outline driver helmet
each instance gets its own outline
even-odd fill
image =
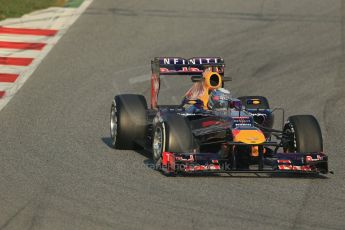
[[[232,98],[229,90],[222,88],[218,88],[220,89],[216,89],[211,92],[209,97],[208,104],[209,109],[225,109],[229,107],[229,102],[231,99]]]

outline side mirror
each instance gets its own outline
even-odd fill
[[[202,80],[202,76],[191,76],[192,83],[193,82],[200,82]]]
[[[238,110],[242,110],[243,108],[242,102],[240,100],[236,99],[232,99],[229,103],[230,108],[234,108]]]

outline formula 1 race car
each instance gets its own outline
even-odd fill
[[[210,92],[223,87],[227,79],[224,75],[224,62],[222,58],[207,57],[186,59],[182,58],[158,57],[151,61],[152,72],[151,79],[151,106],[149,110],[144,95],[128,94],[116,95],[111,105],[110,126],[112,146],[118,149],[133,149],[140,147],[150,151],[156,168],[167,175],[175,175],[179,173],[232,173],[236,172],[273,173],[302,173],[323,174],[328,173],[328,158],[323,152],[323,142],[320,127],[314,116],[310,115],[300,115],[290,116],[282,125],[281,130],[273,129],[274,113],[280,111],[285,112],[281,109],[271,109],[267,99],[262,96],[245,96],[237,98],[225,98],[226,106],[221,109],[211,109],[206,107]],[[201,108],[192,112],[183,104],[167,105],[158,105],[158,96],[160,89],[162,76],[176,77],[189,76],[194,86],[202,87],[200,98]]]

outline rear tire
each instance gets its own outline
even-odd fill
[[[296,115],[288,118],[288,121],[284,128],[284,133],[288,135],[290,138],[286,147],[285,146],[285,151],[292,152],[310,153],[313,152],[323,152],[323,140],[321,130],[318,122],[314,116],[310,115]]]
[[[110,117],[110,131],[112,143],[112,147],[118,149],[125,149],[129,150],[135,148],[137,142],[145,140],[146,130],[147,120],[146,122],[147,103],[145,97],[141,95],[129,94],[125,94],[121,95],[116,95],[112,103]]]

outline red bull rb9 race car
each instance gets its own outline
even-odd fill
[[[228,79],[224,75],[224,62],[222,58],[206,57],[189,59],[169,57],[158,57],[151,61],[152,72],[151,79],[151,105],[149,109],[144,95],[128,94],[121,94],[115,96],[111,106],[110,121],[110,129],[113,148],[126,149],[144,148],[150,152],[156,169],[167,175],[175,175],[181,173],[289,173],[324,174],[328,173],[328,158],[323,152],[323,142],[319,123],[313,115],[297,115],[288,117],[280,129],[273,129],[274,113],[283,109],[271,109],[267,99],[262,96],[244,96],[236,98],[231,96],[224,88],[224,84]],[[180,77],[189,76],[193,84],[184,96],[181,104],[169,105],[159,105],[158,100],[162,76]],[[214,106],[220,101],[221,106]]]

